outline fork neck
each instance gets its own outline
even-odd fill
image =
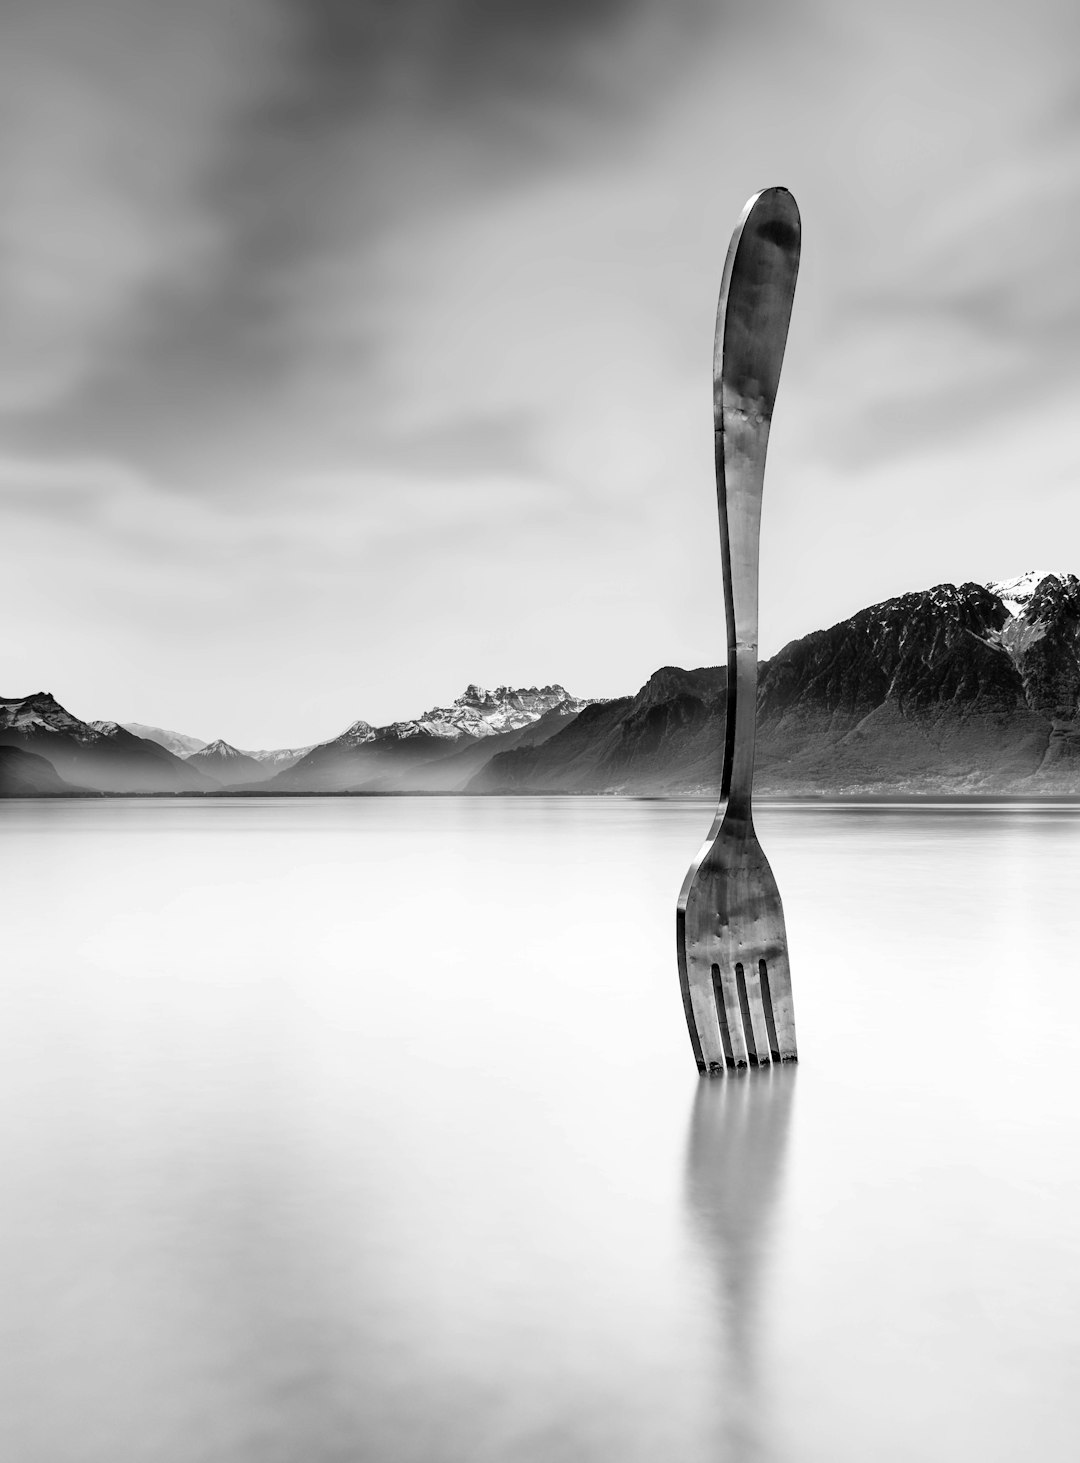
[[[727,711],[721,796],[726,799],[725,820],[739,819],[752,823],[751,802],[755,757],[758,662],[758,600],[760,524],[765,458],[771,420],[762,403],[725,392],[721,428],[715,432],[715,451],[727,632]]]

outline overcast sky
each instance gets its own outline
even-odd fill
[[[7,606],[0,695],[50,690],[78,716],[149,722],[251,748],[325,740],[361,716],[379,724],[453,699],[467,684],[560,682],[583,696],[631,693],[661,664],[718,664],[725,647],[710,426],[712,333],[725,246],[747,196],[767,184],[790,186],[803,210],[803,262],[771,444],[762,540],[762,653],[896,593],[946,580],[1003,578],[1037,566],[1080,571],[1080,18],[1075,0],[907,0],[901,7],[856,0],[87,0],[5,0],[0,21],[0,571]]]

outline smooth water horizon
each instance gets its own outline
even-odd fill
[[[1080,995],[1078,984],[1080,806],[1055,802],[768,802],[757,826],[785,901],[800,1052],[798,1066],[700,1080],[685,1029],[673,943],[677,889],[712,820],[702,800],[417,797],[100,799],[0,804],[3,1021],[0,1025],[0,1285],[0,1456],[29,1463],[645,1463],[671,1455],[691,1463],[928,1463],[1067,1455],[1080,1420]]]

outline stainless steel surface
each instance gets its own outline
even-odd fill
[[[797,204],[788,190],[774,186],[749,200],[729,245],[718,310],[714,352],[714,420],[716,472],[727,621],[727,713],[720,803],[710,836],[688,872],[679,896],[677,924],[680,981],[692,1046],[699,1069],[711,1073],[797,1057],[785,924],[779,891],[753,826],[752,795],[756,723],[759,537],[766,451],[799,265],[801,228]]]

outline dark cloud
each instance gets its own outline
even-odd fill
[[[607,40],[655,7],[636,0],[464,0],[291,0],[308,62],[318,80],[318,107],[321,112],[337,109],[352,113],[396,108],[440,114],[470,111],[492,94],[522,97],[522,93],[547,99],[572,94],[589,70],[587,48]],[[705,5],[673,0],[665,7],[667,27],[675,29],[699,18]]]
[[[366,257],[386,237],[403,228],[437,235],[444,219],[472,201],[528,186],[602,147],[621,146],[670,95],[672,80],[717,12],[706,0],[595,0],[501,3],[494,0],[246,0],[276,12],[274,75],[216,137],[216,153],[200,178],[199,207],[213,220],[218,246],[130,317],[63,393],[39,403],[10,432],[16,445],[118,452],[167,480],[211,487],[225,438],[256,443],[282,463],[290,451],[333,454],[333,444],[305,442],[299,418],[289,431],[288,413],[309,390],[333,392],[334,345],[321,337],[325,299],[340,294],[350,316],[347,371],[355,382],[366,353],[376,370],[382,332],[394,325],[377,317],[382,283]],[[356,401],[355,430],[377,435],[371,396]],[[371,300],[371,320],[364,324],[364,298]]]

